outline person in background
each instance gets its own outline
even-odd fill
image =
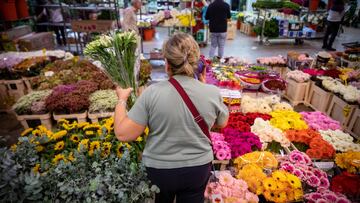
[[[51,7],[45,7],[48,6],[53,5],[55,4],[53,0],[48,0],[48,2],[45,6],[43,10],[40,14],[36,19],[40,19],[44,16],[48,17],[49,21],[49,22],[55,24],[50,26],[55,33],[56,35],[57,44],[65,46],[66,45],[65,28],[63,24],[64,20],[64,17],[63,17],[61,8],[59,6]],[[67,5],[62,3],[63,7]]]
[[[211,142],[201,129],[180,95],[168,80],[150,85],[145,89],[129,112],[126,111],[126,103],[132,89],[123,89],[119,87],[116,90],[119,100],[115,110],[114,123],[114,131],[118,140],[125,142],[136,140],[144,131],[147,125],[149,129],[145,149],[141,158],[146,167],[148,176],[151,182],[159,187],[160,193],[156,193],[155,203],[173,203],[176,196],[176,203],[204,203],[204,192],[209,178],[213,156]],[[170,78],[175,79],[185,91],[204,120],[209,129],[214,126],[221,128],[226,126],[229,114],[228,110],[217,87],[200,82],[195,76],[200,56],[199,46],[192,36],[184,33],[179,33],[171,37],[163,46],[165,62],[165,70]]]
[[[327,22],[327,27],[324,38],[323,39],[323,44],[322,48],[331,51],[337,51],[332,46],[338,32],[343,17],[345,13],[345,5],[344,0],[334,0],[333,5],[329,11],[328,17],[327,18],[328,24]],[[329,38],[330,35],[330,40]]]
[[[227,3],[224,2],[224,0],[215,0],[214,2],[210,4],[206,12],[205,19],[209,20],[210,36],[211,45],[210,50],[209,57],[213,59],[215,52],[216,48],[218,48],[218,57],[222,58],[224,54],[224,48],[226,40],[227,26],[227,21],[231,18],[230,7]]]
[[[142,5],[142,1],[140,0],[132,0],[131,2],[131,6],[125,9],[123,13],[124,17],[123,18],[122,26],[122,30],[127,31],[135,31],[136,33],[140,33],[139,32],[137,25],[137,18],[136,13],[140,10]]]

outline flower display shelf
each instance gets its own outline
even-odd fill
[[[114,112],[110,112],[94,113],[90,113],[89,111],[88,116],[89,120],[90,119],[92,123],[98,123],[99,121],[99,119],[108,118],[114,116]]]
[[[360,139],[360,108],[358,107],[354,112],[350,120],[346,130],[354,137],[357,139]]]
[[[315,82],[311,82],[310,87],[308,94],[308,95],[305,100],[305,105],[309,106],[314,109],[318,111],[320,111],[326,113],[329,106],[329,104],[333,96],[333,94],[324,90],[315,84]]]
[[[57,122],[62,119],[73,120],[77,120],[78,123],[82,122],[86,122],[87,120],[87,111],[84,111],[86,112],[75,114],[59,114],[53,113],[53,117]]]
[[[229,164],[229,160],[214,160],[212,161],[213,165],[218,166],[216,165],[220,165],[220,169],[218,170],[222,171],[226,170],[227,165]]]
[[[306,82],[300,83],[292,79],[286,79],[287,84],[287,88],[285,93],[283,96],[290,101],[290,103],[294,106],[305,102],[305,98],[309,90],[310,84],[310,82]]]
[[[29,126],[28,120],[29,121],[39,120],[41,124],[42,125],[46,127],[48,129],[52,129],[52,125],[51,114],[49,113],[45,114],[37,115],[16,115],[17,119],[22,125],[22,126],[26,129],[30,127],[36,127],[34,126]]]
[[[356,105],[351,105],[336,95],[335,94],[332,98],[328,109],[327,112],[328,115],[335,120],[339,121],[344,128],[346,128],[348,125],[351,119],[352,115],[357,107]]]
[[[4,80],[3,83],[5,84],[7,91],[7,92],[9,96],[13,96],[17,102],[18,99],[26,94],[26,88],[24,83],[22,79],[18,79],[20,80]]]
[[[36,77],[22,77],[22,79],[25,85],[25,87],[27,91],[27,92],[31,92],[32,90],[32,86],[30,81],[34,78]]]

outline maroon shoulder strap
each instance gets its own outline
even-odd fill
[[[206,136],[211,140],[210,137],[209,129],[205,121],[198,111],[197,109],[185,91],[178,81],[172,77],[169,80],[169,81],[175,88],[182,98],[185,103],[192,114],[194,118],[195,121],[201,129]]]

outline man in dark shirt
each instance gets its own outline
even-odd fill
[[[210,35],[211,45],[210,52],[209,54],[210,58],[213,58],[215,53],[216,48],[218,48],[218,55],[220,58],[223,57],[226,38],[227,28],[227,20],[230,19],[231,15],[230,10],[230,6],[222,0],[215,0],[214,2],[210,4],[207,10],[205,18],[207,20],[209,20]]]

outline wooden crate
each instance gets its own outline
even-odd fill
[[[7,91],[6,85],[4,84],[4,80],[0,80],[0,99],[1,101],[3,97],[4,98],[8,96]]]
[[[301,103],[305,103],[305,98],[310,86],[310,82],[299,83],[292,79],[287,79],[287,88],[285,93],[283,96],[290,101],[290,103],[294,106],[295,106]]]
[[[349,125],[347,126],[346,131],[348,132],[357,139],[360,139],[360,108],[358,107],[354,112],[351,117],[350,122],[349,120]]]
[[[316,85],[314,82],[312,82],[309,89],[308,96],[305,97],[305,101],[304,104],[318,111],[320,111],[326,113],[329,106],[329,104],[333,96],[333,94],[324,90]]]
[[[14,97],[16,101],[21,97],[25,95],[26,93],[26,88],[24,83],[22,79],[18,79],[20,80],[4,80],[3,83],[5,84],[7,91],[8,95]]]
[[[90,119],[92,123],[98,123],[99,121],[99,119],[108,118],[114,116],[114,112],[110,112],[96,113],[90,113],[89,111],[88,116],[89,120]]]
[[[236,22],[234,21],[230,22],[228,22],[227,36],[227,40],[231,40],[235,39],[236,35]]]
[[[286,79],[287,67],[275,66],[270,68],[277,73],[278,73],[281,78]]]
[[[248,35],[253,35],[253,26],[249,25],[251,24],[242,23],[240,28],[240,32],[245,34]]]
[[[29,126],[29,121],[39,120],[41,124],[42,125],[46,127],[46,128],[50,130],[52,129],[52,125],[51,114],[49,113],[45,114],[39,115],[16,115],[17,119],[22,125],[25,129],[29,128],[30,127],[37,127],[35,126]]]
[[[349,105],[346,101],[343,100],[339,97],[335,95],[334,95],[330,103],[329,107],[327,111],[328,116],[329,116],[335,120],[339,121],[345,129],[348,126],[350,119],[352,115],[357,107],[358,106],[353,105]]]
[[[218,170],[223,171],[225,171],[228,164],[229,164],[229,160],[214,160],[212,161],[213,165],[217,166],[215,165],[220,165],[220,169]]]
[[[57,114],[53,113],[53,117],[57,122],[62,119],[71,120],[77,120],[78,123],[85,122],[87,121],[87,111],[83,112],[85,113],[71,114]]]
[[[22,77],[22,79],[25,85],[25,87],[28,93],[32,91],[32,87],[31,80],[36,77]]]

